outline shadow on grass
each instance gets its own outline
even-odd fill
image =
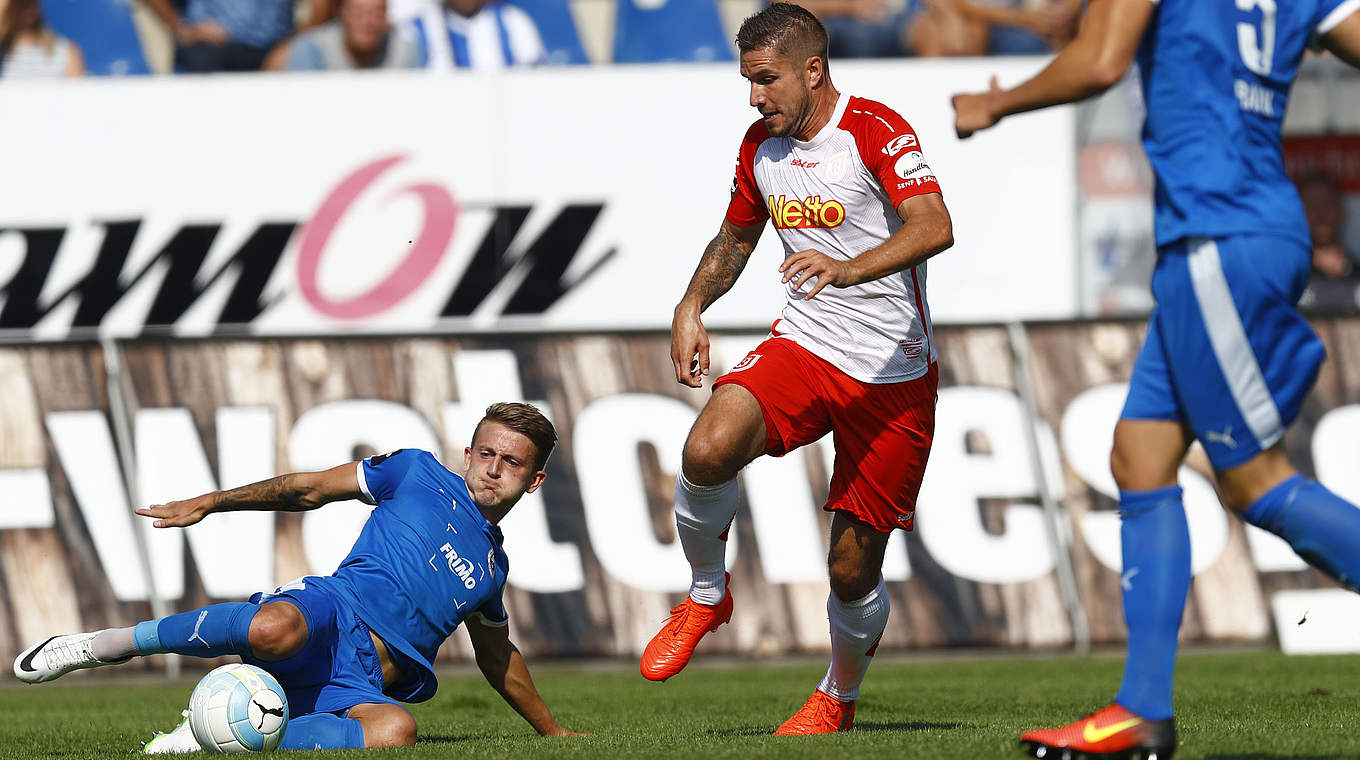
[[[432,735],[420,735],[417,740],[417,745],[426,743],[437,744],[451,744],[468,741],[489,738],[484,734],[476,735],[460,735],[454,736]]]
[[[871,722],[855,723],[853,730],[861,732],[910,731],[916,732],[925,731],[951,730],[968,727],[967,724],[957,722],[941,723],[912,721],[910,722]],[[766,736],[771,735],[773,728],[765,726],[712,730],[709,735],[717,737]]]

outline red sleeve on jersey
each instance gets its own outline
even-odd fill
[[[928,193],[942,193],[937,179],[925,160],[917,135],[909,124],[893,110],[877,102],[861,98],[851,97],[839,126],[853,135],[863,163],[877,178],[895,208],[908,198]]]
[[[754,158],[759,147],[770,135],[762,120],[757,120],[748,130],[740,146],[731,192],[731,198],[726,215],[727,221],[739,226],[749,226],[764,222],[769,216],[767,205],[763,200],[754,178]]]

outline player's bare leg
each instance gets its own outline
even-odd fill
[[[773,732],[777,735],[796,735],[829,733],[851,729],[860,687],[889,617],[890,601],[880,572],[889,535],[860,522],[844,512],[836,511],[832,521],[828,565],[831,589],[827,603],[832,649],[831,663],[823,680],[802,708]]]
[[[1279,442],[1241,465],[1216,473],[1221,495],[1225,504],[1249,523],[1280,536],[1307,562],[1351,590],[1360,590],[1360,509],[1336,495],[1317,482],[1301,476],[1288,460]]]
[[[648,680],[664,680],[679,672],[688,662],[701,637],[731,619],[732,597],[726,586],[725,558],[727,535],[738,503],[736,473],[765,449],[766,429],[760,407],[753,395],[740,385],[728,384],[717,388],[692,428],[685,445],[675,491],[676,531],[693,572],[690,596],[671,610],[669,619],[644,650],[639,669]]]
[[[1176,734],[1171,712],[1172,673],[1176,654],[1176,640],[1190,581],[1189,536],[1176,473],[1194,436],[1179,421],[1122,419],[1116,427],[1110,465],[1120,491],[1121,531],[1124,564],[1121,576],[1125,619],[1129,629],[1128,654],[1121,688],[1111,705],[1066,726],[1031,731],[1021,735],[1021,746],[1037,757],[1061,757],[1065,751],[1105,757],[1167,760],[1176,747]]]
[[[417,725],[409,711],[401,705],[386,703],[365,703],[352,707],[347,714],[347,718],[356,720],[363,726],[364,747],[389,747],[414,745],[417,737]]]

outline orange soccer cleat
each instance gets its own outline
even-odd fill
[[[672,608],[669,619],[647,645],[640,662],[640,669],[643,676],[649,680],[662,681],[676,674],[685,667],[702,637],[730,620],[733,609],[733,599],[729,587],[718,605],[701,604],[688,597],[680,604]],[[730,584],[730,573],[726,578]]]
[[[855,701],[843,702],[817,689],[799,710],[774,731],[774,735],[788,736],[831,733],[849,730],[853,723],[855,708]]]
[[[1115,702],[1093,714],[1063,727],[1035,730],[1023,734],[1020,739],[1021,745],[1032,757],[1057,760],[1170,760],[1177,746],[1177,740],[1174,719],[1148,720],[1132,713]]]

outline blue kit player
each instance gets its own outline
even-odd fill
[[[1322,344],[1295,307],[1310,272],[1310,236],[1301,201],[1284,171],[1280,128],[1304,49],[1313,43],[1360,67],[1360,0],[1090,0],[1077,37],[1038,75],[1015,87],[953,97],[959,137],[993,126],[1005,116],[1086,98],[1115,85],[1136,58],[1146,105],[1143,144],[1156,176],[1155,221],[1158,256],[1151,284],[1156,303],[1114,439],[1111,467],[1121,493],[1124,615],[1130,633],[1123,683],[1112,705],[1065,727],[1027,732],[1020,741],[1035,757],[1169,758],[1177,745],[1172,708],[1172,678],[1178,631],[1191,577],[1189,537],[1176,472],[1190,444],[1198,438],[1210,458],[1223,503],[1249,523],[1281,536],[1306,561],[1352,590],[1360,584],[1360,510],[1293,469],[1280,446],[1285,428],[1295,419],[1325,357]]]
[[[541,735],[566,735],[537,692],[523,659],[508,637],[508,616],[501,599],[509,568],[498,523],[524,494],[536,491],[546,476],[543,467],[557,440],[552,424],[528,404],[499,403],[489,406],[464,454],[464,473],[460,478],[422,450],[400,450],[318,472],[289,474],[244,487],[136,510],[162,528],[189,526],[216,512],[243,510],[307,511],[336,500],[360,499],[375,506],[352,550],[332,576],[308,576],[246,602],[218,604],[125,628],[53,637],[20,653],[13,666],[17,678],[30,683],[49,681],[76,669],[124,662],[135,656],[169,653],[210,658],[233,654],[272,673],[286,690],[292,714],[281,749],[330,749],[411,745],[418,732],[413,716],[399,703],[429,700],[437,686],[432,664],[442,642],[462,623],[467,628],[479,668],[496,691]],[[173,732],[156,736],[147,746],[149,752],[174,752],[198,749],[185,722]]]

